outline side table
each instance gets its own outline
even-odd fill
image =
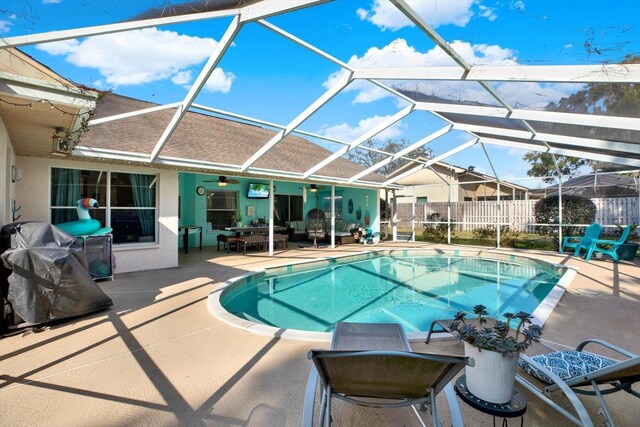
[[[496,415],[503,418],[502,427],[508,427],[507,418],[521,417],[520,427],[522,427],[524,422],[523,416],[527,408],[527,401],[525,397],[520,391],[515,388],[510,401],[503,404],[498,404],[485,401],[478,398],[469,391],[466,386],[466,377],[463,375],[456,380],[454,389],[457,395],[467,404],[479,411],[493,416],[493,425],[496,426]]]

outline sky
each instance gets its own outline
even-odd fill
[[[574,65],[614,63],[640,51],[640,12],[635,0],[603,1],[451,0],[407,0],[410,5],[467,61],[473,64],[502,65]],[[160,104],[181,101],[231,21],[229,17],[116,34],[23,47],[24,51],[66,78],[85,85]],[[276,123],[286,124],[344,76],[344,69],[253,22],[243,27],[195,102]],[[338,0],[268,19],[273,24],[353,66],[370,67],[453,66],[452,60],[386,0]],[[160,8],[165,15],[185,0],[0,0],[0,38],[130,20],[151,8]],[[355,81],[301,125],[301,129],[350,142],[406,106],[406,102],[368,82]],[[514,84],[499,82],[491,84],[513,107],[539,109],[584,88],[577,84]],[[455,100],[473,101],[494,105],[495,101],[475,82],[385,81],[393,87]],[[377,136],[414,142],[446,125],[445,121],[418,110]],[[507,180],[525,176],[529,165],[522,160],[523,150],[486,146],[499,177]],[[491,174],[492,169],[481,147],[475,146],[445,161]],[[429,144],[436,156],[471,138],[467,133],[455,131]],[[339,145],[325,144],[328,149],[337,149]]]

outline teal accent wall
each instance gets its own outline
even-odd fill
[[[242,213],[242,225],[249,225],[253,220],[263,218],[268,222],[269,214],[269,199],[250,199],[246,198],[249,182],[269,184],[268,180],[253,178],[232,178],[240,182],[236,184],[229,184],[224,188],[217,186],[217,175],[209,175],[189,173],[179,173],[180,212],[179,225],[195,225],[203,227],[203,246],[217,246],[217,235],[222,234],[229,235],[233,233],[217,230],[209,230],[206,220],[206,196],[200,196],[196,194],[196,188],[201,185],[208,191],[238,192],[239,209]],[[359,223],[365,228],[364,221],[365,212],[369,210],[371,222],[370,227],[379,232],[378,201],[378,194],[376,190],[340,187],[336,186],[336,195],[343,194],[343,217],[345,221]],[[307,200],[303,207],[303,219],[308,211],[318,206],[322,208],[323,196],[330,195],[329,186],[315,194],[308,190],[308,184],[278,181],[274,181],[275,194],[303,195],[302,187],[307,187]],[[199,235],[190,235],[190,248],[197,246]],[[354,201],[354,212],[350,215],[347,210],[349,197]],[[247,206],[254,206],[254,215],[247,216]],[[356,211],[359,206],[361,210],[361,219],[356,221]],[[179,235],[179,247],[182,248],[182,239]]]

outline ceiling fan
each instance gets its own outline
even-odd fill
[[[228,178],[225,176],[220,176],[219,175],[218,180],[209,179],[211,180],[203,180],[203,182],[217,182],[219,186],[223,187],[227,185],[228,184],[237,184],[241,182],[237,180],[232,178]]]
[[[314,184],[310,184],[309,187],[299,187],[299,189],[305,189],[305,188],[311,192],[316,192],[319,190],[323,190],[327,187],[326,186]]]

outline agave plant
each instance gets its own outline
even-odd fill
[[[506,321],[496,320],[493,326],[489,326],[487,317],[488,313],[484,305],[475,305],[472,312],[477,316],[478,326],[472,325],[466,322],[467,313],[461,311],[457,313],[450,329],[457,334],[461,340],[467,342],[480,350],[488,350],[506,354],[521,352],[525,350],[534,342],[538,342],[542,333],[542,327],[531,322],[532,317],[529,313],[522,311],[514,314],[509,312],[502,314]],[[515,328],[511,329],[511,323],[515,321]]]

